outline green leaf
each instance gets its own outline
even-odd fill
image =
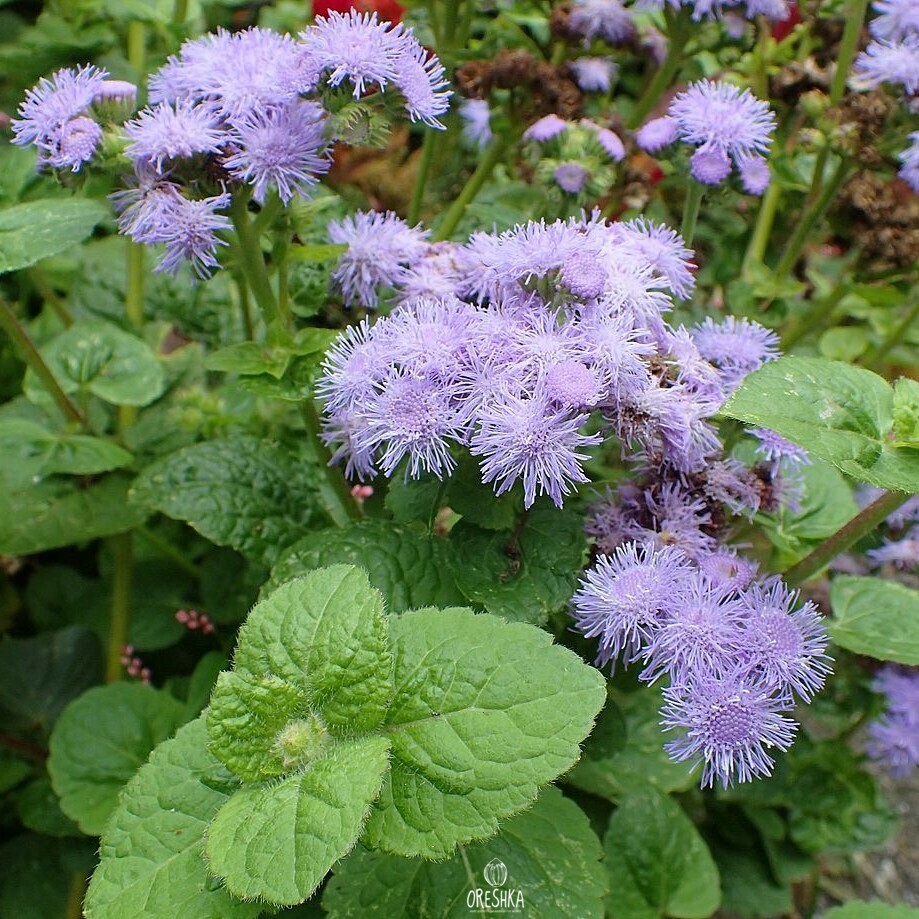
[[[850,901],[843,905],[831,908],[824,913],[824,919],[919,919],[919,909],[905,904],[891,904],[880,901]]]
[[[447,541],[411,527],[395,525],[388,521],[367,519],[344,528],[318,531],[297,542],[279,561],[273,570],[269,587],[317,567],[336,564],[356,564],[366,568],[372,585],[381,591],[391,613],[430,605],[437,606],[461,605],[465,602],[455,583],[452,545]]]
[[[3,470],[0,474],[7,483],[21,487],[31,483],[35,477],[57,474],[93,475],[130,465],[134,458],[129,452],[110,441],[91,436],[54,434],[42,425],[25,419],[12,418],[0,420],[0,460]]]
[[[384,503],[386,508],[392,515],[394,520],[400,524],[410,524],[416,521],[429,528],[433,522],[442,502],[445,484],[431,474],[420,479],[412,479],[397,472],[389,483]]]
[[[697,772],[684,763],[677,763],[670,759],[664,750],[665,737],[660,726],[660,690],[650,687],[644,687],[629,693],[612,693],[584,749],[584,754],[578,764],[563,778],[567,784],[615,802],[623,795],[652,786],[662,792],[686,790],[697,782]]]
[[[91,880],[84,907],[87,919],[124,919],[129,916],[176,917],[183,919],[254,919],[263,911],[263,904],[238,902],[208,877],[202,855],[205,829],[239,784],[207,749],[206,729],[202,718],[181,727],[173,738],[159,745],[126,787],[101,839],[100,862]]]
[[[519,491],[512,490],[499,497],[494,495],[492,487],[482,483],[478,462],[468,454],[464,454],[459,460],[456,470],[447,483],[447,502],[452,509],[463,517],[465,521],[483,529],[512,531],[522,507]]]
[[[247,341],[233,344],[208,355],[204,366],[210,370],[247,375],[268,374],[276,379],[281,379],[290,361],[291,353],[283,349],[274,349],[259,343]]]
[[[184,706],[169,694],[142,684],[121,682],[90,689],[69,705],[58,720],[51,737],[48,770],[63,811],[87,834],[98,836],[115,806],[121,789],[147,759],[154,747],[173,733],[183,720]]]
[[[0,554],[25,555],[128,531],[142,524],[148,516],[142,508],[129,504],[127,496],[130,479],[114,474],[85,488],[75,481],[57,477],[47,479],[20,490],[0,488]]]
[[[605,680],[572,652],[553,644],[549,635],[537,628],[463,610],[409,612],[389,623],[394,652],[396,693],[386,717],[385,729],[392,742],[392,767],[361,841],[368,846],[401,855],[435,858],[448,856],[458,843],[495,833],[501,819],[523,810],[533,799],[539,786],[553,780],[578,760],[580,743],[588,733],[605,699]]]
[[[649,789],[627,795],[612,816],[604,842],[605,865],[610,876],[610,893],[606,906],[612,919],[656,919],[661,916],[672,916],[681,919],[703,919],[716,911],[721,899],[719,873],[707,846],[690,820],[673,799]]]
[[[319,473],[316,466],[279,444],[248,435],[234,435],[186,447],[148,466],[136,480],[132,495],[135,501],[175,519],[183,520],[212,542],[234,548],[258,561],[273,562],[285,549],[312,529],[319,515],[316,480]]]
[[[334,863],[352,848],[381,785],[388,763],[389,740],[382,736],[370,736],[341,743],[308,768],[277,783],[249,786],[236,793],[218,812],[208,830],[206,852],[211,872],[224,879],[230,892],[241,898],[263,898],[275,904],[292,905],[309,898]]]
[[[359,848],[337,867],[323,895],[323,906],[333,919],[363,919],[376,916],[384,917],[466,919],[470,912],[466,901],[471,889],[492,887],[484,878],[484,867],[497,859],[508,870],[505,891],[520,892],[524,905],[523,912],[529,919],[556,919],[560,917],[603,919],[607,880],[600,862],[602,847],[581,809],[551,786],[543,790],[533,807],[504,824],[498,837],[465,847],[464,858],[457,854],[445,861],[412,860]],[[476,884],[472,885],[465,869],[468,864]]]
[[[901,378],[895,383],[893,399],[893,430],[897,440],[897,446],[919,447],[919,382],[908,378]]]
[[[380,595],[371,589],[365,573],[355,567],[337,566],[309,572],[304,578],[287,582],[255,606],[241,629],[235,659],[236,672],[245,671],[257,678],[271,673],[304,690],[309,702],[329,727],[350,733],[372,729],[382,722],[392,695],[392,656],[387,643],[387,627]]]
[[[48,779],[43,777],[32,782],[17,792],[16,803],[17,814],[25,827],[43,835],[57,837],[80,836],[80,828],[64,813]]]
[[[297,261],[322,262],[334,261],[347,251],[348,246],[344,244],[310,244],[291,246],[288,251],[288,258]]]
[[[40,728],[49,730],[69,701],[100,680],[102,673],[102,661],[99,641],[93,633],[79,626],[73,626],[54,632],[47,632],[33,638],[18,639],[8,638],[0,641],[0,719],[9,726],[23,729]]]
[[[773,430],[832,464],[855,479],[883,488],[914,492],[919,491],[919,451],[897,445],[894,441],[894,391],[881,377],[867,370],[839,362],[814,358],[784,357],[768,363],[745,379],[741,386],[720,410],[723,415]],[[901,425],[904,410],[900,408]]]
[[[881,660],[919,666],[919,592],[896,582],[870,577],[838,576],[832,581],[830,598],[834,616],[827,623],[832,640],[847,650]]]
[[[143,340],[101,320],[88,320],[75,323],[42,348],[42,355],[63,390],[70,395],[86,392],[114,405],[146,406],[159,398],[165,387],[165,375],[162,365],[148,345]],[[23,385],[26,396],[38,405],[50,405],[53,401],[51,395],[30,368],[26,374]]]
[[[791,885],[778,883],[772,876],[768,865],[756,849],[720,844],[713,849],[722,882],[722,903],[725,914],[762,919],[787,916],[794,908]]]
[[[109,208],[102,202],[89,199],[55,198],[24,203],[0,210],[0,273],[18,270],[34,264],[40,260],[64,251],[90,235],[96,225],[110,214]]]
[[[550,615],[564,606],[574,592],[578,575],[584,564],[587,548],[581,515],[573,511],[564,511],[541,504],[527,513],[518,532],[497,532],[480,528],[462,520],[451,530],[451,545],[455,546],[456,558],[454,573],[457,585],[468,601],[483,607],[489,612],[512,621],[524,621],[536,625],[544,624]]]

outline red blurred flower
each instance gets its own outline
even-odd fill
[[[353,8],[362,13],[371,13],[376,12],[380,19],[396,23],[400,21],[405,10],[396,0],[314,0],[313,5],[314,16],[327,16],[330,11],[344,13]]]
[[[783,20],[778,21],[773,25],[772,36],[777,43],[783,41],[802,20],[799,7],[797,3],[793,2],[789,5],[789,15]]]

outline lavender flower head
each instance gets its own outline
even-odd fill
[[[665,117],[648,122],[637,134],[638,144],[653,153],[677,139],[696,148],[691,160],[691,172],[696,181],[714,186],[728,177],[734,165],[739,169],[745,189],[751,193],[760,193],[768,184],[768,170],[763,155],[769,151],[776,118],[767,103],[754,97],[748,90],[741,90],[732,84],[703,80],[693,84],[674,99]]]
[[[735,672],[720,674],[699,672],[685,685],[664,690],[666,703],[662,711],[664,729],[680,731],[682,735],[664,747],[675,761],[701,758],[703,765],[701,783],[703,787],[712,787],[717,780],[725,788],[737,781],[744,782],[771,774],[774,759],[769,750],[787,751],[793,741],[797,725],[785,715],[789,705],[782,697],[774,695],[767,685],[750,681],[745,675]]]
[[[101,138],[101,129],[91,127],[92,120],[84,116],[97,98],[106,80],[107,72],[92,66],[57,71],[50,79],[43,78],[27,93],[17,112],[18,118],[12,120],[13,143],[22,146],[35,145],[39,152],[38,164],[78,171],[92,156]]]
[[[886,697],[887,712],[869,725],[866,751],[871,758],[885,766],[891,774],[897,777],[908,777],[919,764],[919,670],[886,665],[875,677],[874,689]]]
[[[568,127],[568,122],[553,113],[551,113],[534,122],[524,133],[524,139],[540,143],[544,143],[562,134]]]
[[[464,99],[459,106],[460,115],[463,120],[463,136],[470,145],[479,149],[483,149],[490,143],[494,136],[490,126],[490,109],[487,101],[483,99]]]
[[[919,192],[919,130],[909,134],[910,146],[898,156],[902,164],[898,175],[915,191]]]
[[[616,63],[609,58],[601,57],[583,57],[572,61],[569,65],[581,90],[585,92],[609,92],[618,70]]]
[[[727,392],[733,391],[743,378],[767,361],[779,357],[778,338],[774,332],[746,318],[737,319],[731,315],[719,323],[710,318],[690,330],[701,354],[720,369]]]
[[[876,0],[871,6],[877,15],[870,21],[870,31],[875,38],[893,41],[898,41],[910,35],[919,35],[919,2],[915,0]]]
[[[139,112],[135,118],[124,125],[124,131],[131,142],[125,152],[140,166],[149,166],[162,174],[166,168],[179,159],[189,158],[197,154],[218,153],[227,139],[216,115],[203,105],[184,100],[173,105],[162,103]]]
[[[856,59],[853,70],[854,74],[869,86],[875,87],[885,83],[889,83],[902,86],[907,94],[914,95],[919,91],[919,34],[910,34],[899,41],[877,40],[870,43]]]
[[[596,39],[601,39],[612,45],[622,44],[632,38],[635,30],[631,14],[619,0],[574,0],[568,21],[569,29],[576,35],[582,36],[586,47]]]

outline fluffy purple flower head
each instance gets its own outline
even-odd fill
[[[698,180],[713,184],[715,175],[724,170],[725,159],[729,157],[738,163],[741,157],[767,153],[775,126],[775,116],[767,103],[754,97],[748,90],[742,90],[732,84],[703,80],[693,84],[673,100],[667,114],[677,122],[680,139],[700,148],[693,160],[693,174]]]
[[[608,273],[597,256],[590,253],[574,252],[565,260],[560,269],[559,279],[570,292],[576,296],[589,300],[598,298],[605,290],[608,278]]]
[[[686,582],[677,600],[669,608],[667,616],[642,653],[646,666],[640,678],[652,682],[667,673],[673,686],[685,685],[694,674],[728,667],[735,657],[738,650],[741,633],[740,626],[745,613],[745,608],[738,597],[725,594],[723,589],[715,587],[707,578],[698,573]]]
[[[99,86],[97,91],[93,98],[93,104],[109,102],[134,105],[137,93],[137,86],[131,82],[120,80],[104,80]]]
[[[631,522],[628,527],[628,536],[637,539],[648,539],[660,546],[675,546],[692,559],[709,554],[717,549],[715,540],[705,529],[711,522],[711,515],[702,499],[689,493],[681,486],[675,483],[666,483],[657,492],[648,489],[641,493],[630,509]],[[643,524],[647,519],[651,523],[649,528]]]
[[[896,42],[881,40],[871,42],[857,58],[853,69],[856,76],[862,79],[867,85],[875,87],[885,83],[890,83],[902,86],[907,94],[914,95],[919,91],[919,35],[911,34]]]
[[[756,448],[756,455],[763,458],[767,462],[771,464],[774,471],[783,463],[799,466],[804,465],[809,465],[811,461],[807,452],[804,448],[795,444],[773,431],[763,428],[754,428],[749,431],[759,442]]]
[[[877,0],[871,5],[877,15],[870,21],[870,31],[875,38],[896,41],[900,40],[909,35],[919,34],[919,0]]]
[[[737,593],[745,589],[753,582],[758,570],[758,566],[755,562],[737,555],[734,551],[725,548],[702,556],[698,559],[699,569],[716,590],[722,590],[728,593]]]
[[[544,143],[563,133],[568,127],[568,122],[561,118],[556,114],[552,113],[541,118],[528,127],[524,134],[524,139],[534,141],[540,143]]]
[[[915,191],[919,192],[919,131],[909,133],[910,146],[897,156],[902,164],[898,174]]]
[[[745,664],[769,686],[780,692],[791,689],[805,701],[809,701],[822,688],[831,669],[831,659],[826,653],[828,638],[822,619],[813,603],[807,602],[797,609],[799,593],[788,588],[779,578],[750,586],[742,596],[748,613],[743,626],[743,656]]]
[[[381,393],[360,407],[360,413],[364,427],[354,435],[357,448],[375,452],[381,450],[380,467],[384,475],[391,476],[404,458],[408,457],[407,474],[416,478],[423,472],[429,472],[440,478],[452,471],[456,464],[449,450],[452,443],[458,443],[462,437],[462,424],[456,409],[451,406],[449,391],[436,381],[395,372],[385,382]]]
[[[348,305],[358,305],[370,309],[378,306],[378,288],[397,285],[404,276],[406,266],[423,256],[428,246],[427,231],[412,227],[392,212],[359,212],[354,215],[328,224],[329,239],[334,243],[347,244],[349,249],[341,258],[332,276]]]
[[[919,765],[919,671],[887,665],[877,672],[874,683],[874,689],[886,697],[887,711],[881,718],[873,722],[869,727],[866,751],[870,757],[884,765],[893,776],[906,777]]]
[[[545,393],[548,400],[564,408],[577,409],[589,409],[594,407],[604,398],[609,388],[609,381],[597,370],[577,359],[569,359],[553,364],[545,373],[544,379]]]
[[[595,135],[600,145],[609,158],[616,162],[620,162],[626,157],[626,152],[625,147],[621,139],[616,133],[609,129],[596,124],[588,119],[581,119],[580,124],[592,131]]]
[[[723,149],[713,145],[706,144],[696,149],[690,160],[690,168],[691,174],[696,181],[706,185],[718,185],[731,174],[732,167],[730,159]]]
[[[495,483],[496,495],[508,491],[519,479],[523,482],[524,506],[528,508],[534,503],[537,493],[548,495],[556,506],[562,506],[564,496],[570,493],[572,484],[589,481],[580,463],[589,457],[581,451],[584,446],[600,443],[600,435],[583,436],[579,430],[587,420],[586,415],[552,408],[541,392],[529,398],[508,397],[491,405],[481,419],[479,428],[472,436],[470,448],[473,455],[482,457],[481,471],[483,483]]]
[[[631,14],[619,0],[574,0],[568,22],[569,29],[575,34],[583,37],[585,46],[589,45],[594,40],[599,38],[613,45],[620,44],[629,40],[635,32]]]
[[[411,33],[404,35],[404,49],[397,62],[397,70],[394,82],[404,97],[406,110],[412,122],[420,121],[432,128],[443,129],[444,125],[438,120],[449,108],[450,91],[445,69],[436,55],[431,54],[419,44]]]
[[[668,730],[678,730],[683,735],[664,746],[669,755],[677,762],[700,759],[703,765],[701,787],[712,787],[716,781],[726,788],[736,781],[744,782],[771,774],[775,761],[769,750],[786,751],[793,742],[797,725],[784,714],[788,709],[787,701],[772,694],[770,687],[736,671],[717,675],[708,671],[697,671],[685,685],[664,690],[665,701],[662,724]]]
[[[707,464],[704,472],[705,482],[703,491],[713,501],[722,503],[728,507],[732,514],[752,517],[760,508],[761,497],[759,480],[747,467],[730,457],[717,459]]]
[[[490,109],[487,101],[483,99],[464,99],[460,104],[459,109],[460,115],[463,120],[463,136],[470,145],[482,149],[490,143],[494,136],[490,126]]]
[[[758,155],[741,155],[737,160],[741,183],[745,191],[752,195],[762,195],[769,186],[771,179],[769,168],[766,159]]]
[[[322,365],[322,373],[316,384],[316,392],[324,404],[325,411],[331,415],[351,415],[363,404],[375,396],[377,387],[385,377],[388,364],[380,352],[380,348],[372,333],[369,323],[365,318],[360,324],[346,328],[337,338],[327,352]]]
[[[741,0],[639,0],[638,7],[642,9],[662,9],[666,4],[677,10],[681,6],[693,8],[692,19],[697,21],[730,15],[736,15],[742,4],[745,17],[752,20],[761,15],[773,21],[785,19],[789,13],[788,3],[784,0],[745,0],[741,5]]]
[[[177,159],[189,158],[197,154],[218,153],[227,141],[227,137],[216,115],[208,107],[185,100],[172,105],[164,103],[143,110],[132,120],[125,124],[124,131],[131,142],[125,151],[140,168],[148,166],[161,173]]]
[[[764,363],[779,356],[778,337],[774,332],[751,320],[730,316],[718,323],[709,317],[702,323],[693,327],[691,331],[700,353],[721,370],[726,387],[731,390],[749,373],[753,372]]]
[[[639,147],[647,152],[654,153],[675,142],[680,137],[680,125],[672,116],[666,115],[648,121],[636,132],[635,139]]]
[[[190,200],[180,196],[170,210],[161,240],[165,244],[166,252],[154,270],[175,274],[183,264],[188,263],[193,271],[199,278],[206,279],[218,264],[216,256],[217,247],[228,243],[216,235],[217,232],[232,230],[232,224],[228,217],[216,212],[228,208],[231,202],[230,195],[223,194],[200,200]]]
[[[624,660],[627,665],[635,660],[672,605],[679,602],[680,593],[692,570],[684,555],[672,547],[661,548],[631,542],[620,547],[611,555],[600,555],[593,567],[586,571],[572,600],[575,628],[587,638],[599,637],[597,665],[604,666],[624,652]]]
[[[658,276],[665,280],[670,290],[681,299],[688,299],[695,287],[693,251],[685,246],[682,237],[675,231],[663,224],[656,224],[641,217],[628,222],[613,224],[610,231],[626,250],[634,253],[647,263]]]
[[[567,194],[577,195],[582,191],[588,179],[590,174],[587,168],[579,162],[568,161],[558,165],[553,173],[553,177],[557,185]]]
[[[867,551],[865,554],[875,568],[887,564],[891,564],[902,570],[908,570],[919,566],[919,536],[906,536],[908,537],[895,540],[886,540],[883,546]]]
[[[233,176],[252,185],[255,201],[263,202],[270,188],[276,189],[280,198],[286,204],[296,195],[306,196],[321,174],[327,171],[330,165],[324,133],[324,110],[317,103],[302,102],[261,113],[252,114],[238,123],[233,133],[233,141],[238,150],[224,160],[224,166]]]
[[[102,138],[102,129],[92,118],[80,116],[65,123],[53,133],[51,141],[46,148],[46,163],[54,168],[61,169],[69,168],[74,172],[79,171],[83,165],[91,160]]]
[[[618,70],[616,63],[609,58],[601,57],[582,57],[571,62],[569,66],[574,74],[578,86],[584,92],[609,92]]]

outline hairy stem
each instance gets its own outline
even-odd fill
[[[111,536],[109,543],[114,559],[114,567],[109,629],[106,658],[106,682],[115,682],[121,679],[122,673],[121,657],[128,638],[130,618],[130,596],[132,577],[133,549],[133,535],[128,532]]]
[[[781,188],[778,183],[774,182],[769,185],[761,201],[756,220],[743,261],[743,270],[748,275],[755,265],[763,263],[781,195]]]
[[[442,241],[447,239],[452,235],[465,213],[466,209],[488,179],[502,156],[507,142],[500,138],[495,138],[485,151],[475,170],[458,196],[448,210],[441,224],[433,236],[434,241]]]
[[[871,532],[878,526],[894,511],[909,499],[909,494],[897,491],[886,491],[851,520],[817,546],[810,554],[783,574],[783,578],[790,586],[799,586],[822,571],[834,558],[844,552],[864,536]]]
[[[240,260],[240,267],[267,325],[279,318],[278,303],[271,285],[261,248],[258,235],[248,213],[248,195],[238,190],[233,196],[230,214],[239,243],[237,253]]]
[[[12,309],[6,301],[0,300],[0,328],[5,332],[19,352],[25,362],[41,380],[66,418],[83,428],[87,427],[87,419],[70,397],[64,392],[27,331],[19,321]]]
[[[683,7],[677,12],[673,12],[669,7],[665,7],[665,14],[667,25],[668,45],[665,58],[642,94],[631,114],[626,126],[632,130],[636,129],[654,108],[677,74],[683,62],[685,48],[691,34],[690,12],[688,7]]]
[[[857,50],[858,42],[868,6],[868,0],[853,0],[849,8],[839,49],[839,54],[829,97],[830,104],[834,106],[839,104],[843,97],[845,92],[847,77]]]
[[[691,179],[687,187],[681,225],[681,235],[686,246],[691,247],[695,231],[704,191],[704,185]]]

